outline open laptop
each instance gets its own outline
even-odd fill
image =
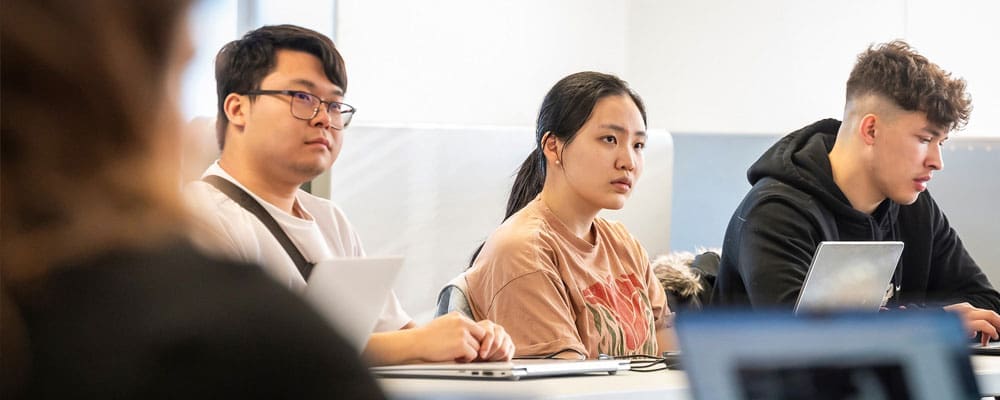
[[[884,313],[839,313],[803,316],[777,312],[725,312],[679,313],[675,326],[682,351],[682,361],[695,399],[917,399],[980,399],[967,348],[967,337],[956,315],[940,311],[911,311]]]
[[[338,258],[320,262],[316,264],[305,287],[304,298],[342,335],[360,352],[364,349],[403,264],[403,257],[378,257],[376,258]]]
[[[508,362],[441,363],[434,363],[371,367],[371,372],[380,377],[436,378],[482,379],[517,380],[523,378],[543,377],[569,375],[579,375],[595,373],[611,374],[630,369],[630,361],[613,359],[583,360],[537,359],[515,359]]]
[[[894,241],[890,242],[837,242],[823,241],[817,248],[795,306],[795,313],[834,310],[878,311],[882,304],[903,249],[903,242]]]
[[[984,346],[979,343],[974,343],[970,344],[970,350],[972,354],[981,355],[1000,356],[1000,342],[994,341]]]

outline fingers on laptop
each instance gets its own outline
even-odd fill
[[[508,361],[513,358],[515,351],[515,347],[511,338],[501,326],[497,325],[496,326],[499,330],[496,351],[489,355],[488,360],[501,361]]]
[[[970,336],[974,337],[977,333],[981,333],[980,339],[982,344],[985,345],[991,340],[996,340],[1000,339],[1000,333],[998,333],[998,327],[1000,327],[1000,315],[991,310],[977,308],[966,302],[962,302],[944,307],[946,311],[957,313],[962,319],[966,329],[970,332]]]
[[[468,362],[476,359],[480,348],[480,339],[485,333],[482,327],[457,313],[452,313],[440,317],[433,320],[421,329],[426,332],[422,335],[421,350],[427,354],[425,358],[431,361],[453,360],[457,362]]]
[[[479,347],[479,341],[469,330],[459,326],[455,332],[459,333],[459,340],[453,342],[453,344],[448,344],[449,348],[453,348],[449,352],[449,354],[455,362],[471,362],[477,358]]]
[[[484,328],[486,333],[480,342],[479,357],[480,360],[491,361],[509,360],[513,355],[513,345],[511,339],[502,326],[496,324],[488,320],[478,321],[477,324]]]
[[[514,345],[507,332],[500,326],[488,320],[476,322],[456,312],[453,312],[438,318],[427,325],[439,329],[442,335],[431,335],[439,341],[457,334],[458,338],[449,340],[447,353],[450,358],[457,362],[470,362],[476,360],[485,360],[489,361],[510,360],[514,353]]]
[[[998,330],[988,322],[983,320],[971,320],[965,325],[970,332],[970,336],[974,337],[978,332],[980,335],[980,341],[983,346],[986,346],[990,340],[998,340]]]
[[[456,359],[456,361],[461,362],[469,362],[473,361],[477,358],[479,347],[479,342],[470,332],[466,331],[465,335],[465,339],[463,349],[463,353],[459,359]]]
[[[496,350],[497,333],[495,329],[496,325],[489,321],[482,321],[476,324],[483,328],[485,333],[480,340],[479,346],[478,359],[483,360],[488,360],[490,355]]]
[[[464,334],[464,351],[461,359],[456,361],[465,362],[470,362],[476,360],[479,353],[480,345],[483,337],[487,334],[486,330],[479,326],[472,320],[457,313],[453,313],[446,316],[454,319],[456,325]]]

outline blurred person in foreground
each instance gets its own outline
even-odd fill
[[[79,2],[8,0],[2,4],[2,310],[3,398],[175,398],[208,397],[383,398],[351,347],[296,296],[267,277],[258,267],[211,259],[199,253],[185,239],[192,230],[178,191],[180,120],[177,103],[180,76],[192,50],[186,26],[187,1],[102,0]]]

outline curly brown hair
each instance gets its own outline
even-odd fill
[[[966,91],[966,81],[960,78],[953,78],[951,74],[918,53],[905,41],[897,40],[882,44],[870,46],[866,51],[860,54],[847,82],[846,97],[848,101],[865,95],[874,94],[890,99],[906,111],[917,111],[925,113],[930,123],[952,130],[963,128],[967,123],[972,109],[970,96]]]

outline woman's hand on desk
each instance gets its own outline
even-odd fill
[[[991,340],[996,340],[1000,339],[1000,334],[998,334],[998,328],[1000,328],[1000,315],[991,310],[977,308],[966,302],[944,306],[944,310],[955,313],[960,317],[967,331],[968,331],[973,338],[977,333],[981,333],[981,344],[985,346]]]

